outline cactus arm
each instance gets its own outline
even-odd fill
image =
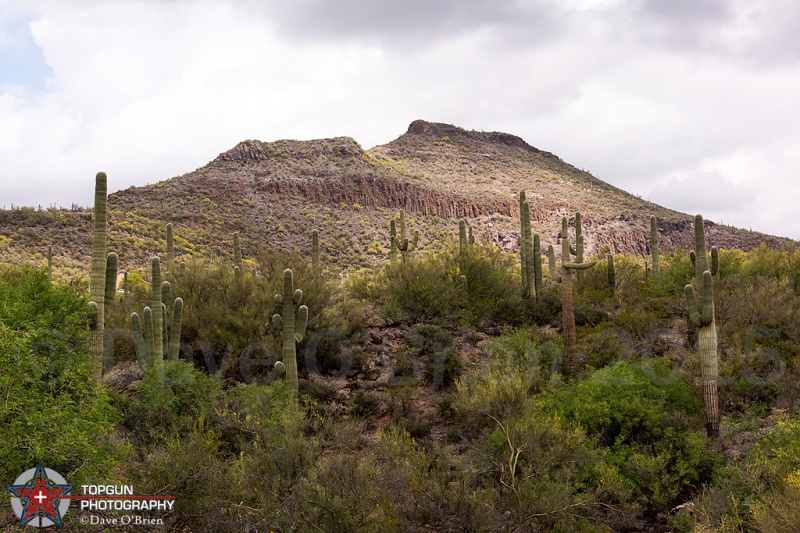
[[[557,278],[558,274],[554,249],[553,244],[548,244],[548,250],[547,254],[548,258],[548,263],[550,278],[554,280]]]
[[[273,325],[278,329],[282,329],[283,325],[282,317],[278,314],[274,314],[272,318]]]
[[[586,270],[596,265],[598,260],[592,260],[594,261],[579,263],[575,262],[567,263],[563,263],[562,266],[563,268],[571,270]]]
[[[702,325],[701,320],[701,316],[697,308],[696,301],[693,290],[690,284],[684,287],[684,292],[686,300],[690,323],[695,327],[699,327]]]
[[[143,311],[143,318],[144,328],[143,333],[147,349],[147,364],[150,365],[154,364],[155,360],[154,326],[153,323],[153,314],[150,307],[145,307]]]
[[[108,323],[113,305],[116,299],[116,284],[118,268],[118,255],[112,252],[107,255],[106,266],[104,300],[104,324]]]
[[[180,344],[182,324],[182,314],[183,302],[182,298],[176,298],[174,302],[168,354],[168,359],[173,360],[178,360],[180,353]]]
[[[467,279],[465,275],[460,275],[459,277],[459,281],[461,288],[465,291],[469,290],[468,289],[468,284]]]
[[[711,252],[711,268],[710,272],[712,276],[717,275],[719,268],[719,259],[718,250],[716,247],[712,247]]]
[[[131,314],[130,322],[131,320],[131,332],[134,344],[137,360],[142,370],[145,370],[147,366],[147,345],[143,334],[141,322],[139,315],[135,312]]]
[[[162,303],[166,304],[168,302],[172,301],[171,285],[169,281],[163,281],[161,285],[161,289]]]
[[[308,320],[308,310],[307,306],[303,305],[299,307],[298,312],[297,325],[295,331],[294,338],[296,342],[301,342],[305,336]]]

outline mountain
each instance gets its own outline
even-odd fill
[[[492,243],[513,252],[519,230],[517,194],[524,189],[531,201],[532,231],[541,233],[543,246],[557,243],[561,217],[582,213],[587,256],[606,251],[643,255],[649,253],[649,217],[657,216],[662,252],[692,247],[694,217],[650,203],[608,184],[513,135],[505,133],[468,131],[455,126],[416,120],[396,141],[364,151],[353,139],[346,137],[308,141],[243,141],[195,171],[148,186],[130,188],[109,195],[109,249],[119,253],[121,269],[145,268],[151,255],[165,253],[165,224],[174,223],[177,255],[231,255],[233,231],[240,231],[246,256],[264,247],[310,254],[311,229],[319,229],[323,263],[340,268],[370,266],[386,261],[389,246],[388,222],[403,209],[411,231],[420,230],[420,250],[436,250],[457,237],[457,219],[463,217],[469,221],[479,242]],[[56,270],[68,278],[86,271],[91,251],[91,208],[69,210],[18,208],[0,212],[0,261],[42,263],[48,242],[53,245]],[[717,247],[747,250],[763,242],[776,247],[791,241],[705,221],[708,241]]]

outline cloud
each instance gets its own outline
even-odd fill
[[[367,148],[393,140],[416,118],[445,122],[471,129],[510,132],[626,190],[648,197],[661,183],[715,173],[739,187],[749,184],[792,191],[799,118],[795,103],[800,85],[792,26],[800,10],[784,0],[681,2],[633,0],[476,2],[366,1],[145,0],[35,0],[24,4],[0,0],[0,48],[10,20],[30,21],[28,38],[49,74],[39,93],[36,79],[23,80],[0,89],[0,159],[4,162],[0,193],[4,203],[90,203],[95,171],[108,171],[111,190],[152,182],[194,170],[243,139],[306,139],[350,135]],[[778,234],[785,226],[763,214],[761,230]],[[684,197],[670,196],[668,207],[691,212]]]

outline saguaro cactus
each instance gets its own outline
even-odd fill
[[[570,262],[570,247],[567,229],[567,218],[562,217],[562,253],[561,276],[562,298],[562,328],[564,340],[564,361],[566,378],[570,380],[576,377],[578,363],[577,342],[572,283],[572,272],[585,270],[595,265],[597,261],[585,262]]]
[[[282,330],[282,359],[286,369],[286,377],[288,385],[296,394],[300,391],[297,374],[296,343],[302,341],[306,331],[308,316],[308,308],[302,304],[297,310],[297,320],[295,320],[295,308],[299,305],[302,298],[302,289],[294,290],[292,269],[285,269],[283,275],[283,293],[275,296],[276,303],[282,304],[282,314],[275,314],[272,319],[275,327]]]
[[[713,296],[712,276],[718,272],[718,257],[716,248],[712,248],[712,264],[710,268],[705,246],[705,240],[702,215],[695,216],[695,249],[690,255],[695,268],[695,290],[690,284],[684,287],[690,324],[697,330],[698,348],[701,365],[701,377],[703,392],[705,424],[708,436],[714,438],[719,437],[720,414],[719,416],[717,337]]]
[[[167,272],[173,272],[175,267],[174,244],[173,227],[171,223],[168,223],[166,227],[166,235],[167,257]]]
[[[172,304],[172,322],[168,325],[168,311],[165,302],[171,301],[171,284],[167,281],[161,281],[159,257],[153,257],[151,265],[151,306],[143,309],[143,325],[137,312],[131,314],[131,331],[136,351],[138,361],[143,369],[149,365],[157,365],[163,362],[165,356],[176,361],[179,357],[183,302],[181,298],[176,298]]]
[[[401,211],[399,215],[400,225],[400,237],[395,239],[396,243],[396,247],[401,253],[401,259],[404,264],[407,262],[411,252],[416,249],[419,237],[419,232],[415,229],[413,239],[411,243],[406,236],[406,227],[404,211]]]
[[[94,209],[94,227],[89,294],[90,301],[95,303],[97,317],[92,336],[92,355],[93,359],[92,372],[94,378],[98,379],[102,377],[104,350],[104,311],[106,278],[107,238],[107,176],[103,171],[96,174]]]
[[[463,219],[459,219],[459,245],[460,255],[463,257],[469,256],[475,241],[471,226]]]
[[[519,239],[523,295],[527,298],[537,298],[540,293],[542,281],[542,265],[540,239],[538,234],[531,236],[530,213],[530,207],[525,195],[525,191],[520,191],[520,235]]]
[[[319,261],[319,239],[318,230],[314,229],[311,234],[312,238],[312,267],[314,271],[318,271],[320,266]]]
[[[52,246],[48,245],[47,258],[47,269],[48,281],[52,282]]]
[[[397,262],[397,236],[396,223],[393,217],[390,221],[390,262],[391,266],[395,266]]]
[[[651,255],[652,257],[652,273],[653,277],[658,277],[660,272],[660,267],[658,243],[658,233],[656,217],[651,215],[650,220]]]

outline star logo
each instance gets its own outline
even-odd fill
[[[62,517],[69,507],[69,499],[65,498],[72,488],[58,473],[52,470],[40,466],[34,469],[30,469],[17,478],[14,485],[9,486],[10,492],[16,497],[12,499],[12,507],[23,525],[29,524],[34,526],[45,527],[55,524],[61,524]]]

